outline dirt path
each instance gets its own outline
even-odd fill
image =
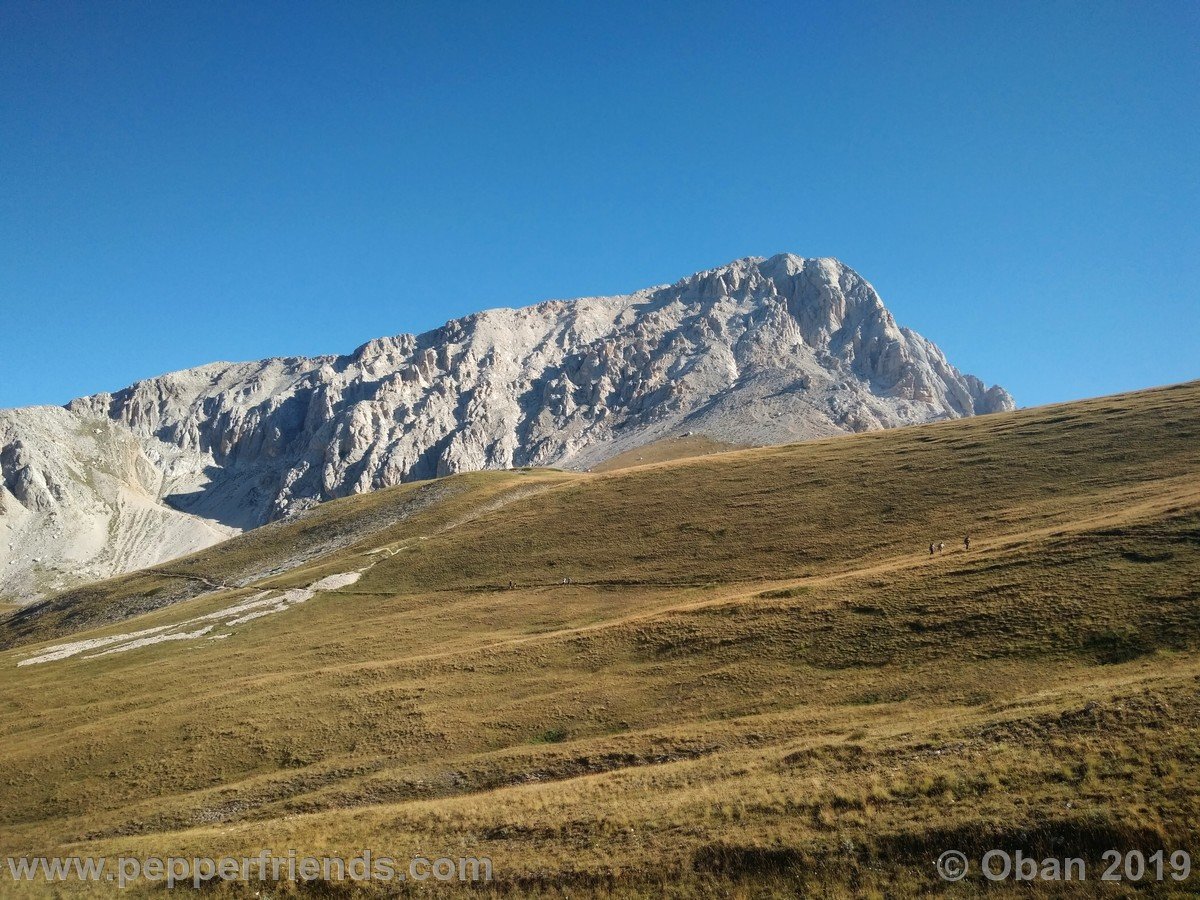
[[[141,571],[146,573],[168,578],[196,581],[201,583],[213,590],[231,589],[231,586],[223,583],[217,583],[205,577],[198,575],[173,572],[161,569],[153,568],[148,568]]]

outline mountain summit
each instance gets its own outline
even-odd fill
[[[731,444],[770,444],[1012,409],[1009,393],[956,370],[934,344],[896,323],[871,285],[840,261],[783,255],[742,260],[631,295],[545,302],[521,309],[493,309],[453,321],[429,333],[374,339],[349,355],[216,363],[142,381],[116,393],[101,393],[59,406],[0,411],[0,596],[22,602],[82,582],[159,562],[335,497],[467,470],[529,466],[588,468],[635,447],[690,432]]]

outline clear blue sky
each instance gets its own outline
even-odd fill
[[[653,3],[85,2],[0,0],[0,406],[55,402],[210,360],[349,351],[373,336],[423,330],[480,308],[638,289],[745,256],[782,252],[838,256],[874,283],[899,320],[939,343],[957,366],[1009,387],[1024,406],[1200,377],[1200,4],[1192,2]]]

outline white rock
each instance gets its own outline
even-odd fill
[[[0,520],[16,535],[14,559],[35,549],[78,573],[86,566],[105,575],[153,564],[323,500],[407,481],[475,469],[546,465],[586,469],[614,455],[661,438],[691,433],[739,444],[768,444],[1014,408],[1011,396],[953,368],[935,345],[895,322],[870,284],[837,260],[780,256],[744,260],[627,296],[546,302],[522,309],[494,309],[456,320],[428,333],[374,339],[347,356],[217,363],[142,381],[114,394],[96,394],[57,408],[39,407],[0,412]],[[8,566],[0,593],[29,600],[45,590],[30,566]],[[67,529],[54,538],[48,520],[60,512]]]

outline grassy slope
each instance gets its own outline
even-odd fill
[[[623,452],[592,468],[592,472],[609,472],[644,465],[673,461],[741,449],[745,446],[716,441],[703,435],[687,435],[667,438]]]
[[[942,849],[1017,845],[1091,854],[1113,845],[1197,849],[1197,723],[1200,718],[1200,384],[1088,402],[594,475],[483,473],[438,482],[438,501],[344,538],[354,544],[269,577],[271,584],[296,585],[378,559],[359,584],[242,628],[232,637],[15,669],[13,663],[37,644],[0,654],[0,841],[5,852],[254,853],[265,846],[315,852],[490,854],[503,892],[594,893],[794,895],[798,884],[851,893],[908,894],[935,886],[929,861]],[[172,565],[172,570],[217,581],[287,557],[299,536],[280,527]],[[413,486],[328,505],[348,522],[405,503]],[[122,627],[145,627],[208,609],[222,598],[204,597],[161,609]],[[929,541],[946,541],[947,553],[929,558]],[[136,579],[110,588],[134,597]]]
[[[373,547],[435,533],[469,516],[556,484],[563,476],[551,470],[522,470],[414,483],[325,503],[293,518],[261,527],[209,548],[158,566],[75,588],[19,610],[0,623],[0,650],[117,623],[226,587],[225,599],[247,594],[246,585],[271,586],[278,574],[304,572],[308,562],[332,555],[340,559],[348,548]],[[124,625],[104,632],[129,630]]]

